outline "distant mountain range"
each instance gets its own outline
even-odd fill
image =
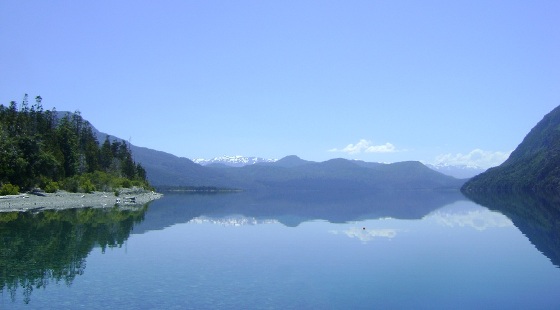
[[[273,162],[261,162],[240,167],[234,167],[216,164],[205,166],[197,164],[186,158],[182,158],[163,152],[135,146],[130,146],[135,160],[143,165],[148,174],[148,178],[154,186],[212,186],[224,188],[251,189],[269,189],[274,188],[316,190],[341,189],[345,190],[358,189],[380,190],[393,189],[458,189],[465,181],[435,171],[418,162],[403,162],[390,164],[370,163],[340,159],[335,159],[323,162],[306,161],[296,156],[288,156]]]
[[[190,159],[194,162],[203,166],[221,167],[241,167],[255,164],[266,163],[273,163],[279,160],[277,159],[268,159],[260,157],[249,157],[237,155],[238,156],[222,156],[209,159],[200,158],[194,159]],[[485,171],[486,169],[477,166],[465,165],[454,165],[438,164],[440,165],[424,164],[429,168],[447,175],[462,179],[470,178]],[[355,160],[355,162],[360,162],[362,161]],[[371,164],[377,164],[376,162]]]
[[[390,164],[370,163],[337,158],[322,162],[307,161],[292,155],[271,163],[264,163],[238,168],[210,168],[214,171],[223,173],[224,178],[234,181],[230,184],[239,184],[241,188],[277,188],[315,190],[343,190],[366,189],[372,190],[403,189],[429,189],[458,188],[464,181],[439,173],[428,168],[419,162],[402,162]]]
[[[419,162],[402,162],[390,164],[374,163],[343,159],[334,159],[322,162],[307,161],[293,155],[278,160],[264,159],[256,157],[250,158],[239,156],[217,158],[213,162],[201,160],[196,161],[207,164],[204,166],[184,157],[178,157],[168,153],[130,144],[134,160],[145,168],[150,182],[153,186],[196,187],[208,186],[221,188],[253,190],[264,189],[323,190],[413,190],[458,189],[464,184],[465,180],[452,177],[433,170]],[[103,142],[108,135],[97,130],[92,126],[100,142]],[[111,141],[122,140],[109,135]]]
[[[386,164],[359,162],[343,159],[335,159],[319,163],[304,160],[296,156],[288,156],[274,162],[262,162],[241,167],[230,167],[223,165],[201,166],[186,158],[182,158],[163,152],[135,146],[130,146],[135,160],[143,165],[148,174],[148,178],[154,186],[214,186],[224,188],[251,189],[283,188],[312,190],[337,189],[445,189],[458,189],[465,181],[435,171],[418,162],[405,162],[390,164]]]
[[[503,192],[520,191],[543,192],[560,192],[560,105],[546,115],[527,135],[506,161],[497,167],[491,168],[467,182],[462,189],[465,192]]]

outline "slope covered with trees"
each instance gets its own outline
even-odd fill
[[[527,135],[522,142],[502,165],[492,168],[468,181],[462,188],[463,192],[512,192],[516,191],[555,192],[560,191],[560,105],[546,115]]]
[[[40,96],[35,97],[35,104],[29,105],[27,94],[19,107],[13,100],[8,107],[0,104],[0,195],[17,193],[19,190],[30,189],[37,186],[51,192],[62,189],[74,192],[90,192],[96,190],[110,190],[120,187],[128,187],[132,185],[148,187],[145,168],[134,162],[128,143],[121,141],[110,142],[108,138],[101,145],[93,132],[90,124],[82,118],[79,112],[65,113],[61,118],[55,110],[43,110]]]

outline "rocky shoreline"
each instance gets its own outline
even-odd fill
[[[137,206],[145,204],[153,200],[161,198],[162,194],[149,191],[139,188],[134,188],[130,189],[121,189],[117,197],[114,192],[95,192],[87,194],[81,193],[72,193],[64,191],[59,191],[55,193],[50,193],[38,192],[15,195],[0,196],[0,212],[18,212],[48,210],[53,210],[91,207],[92,208],[111,208],[115,206]]]

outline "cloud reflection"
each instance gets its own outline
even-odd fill
[[[491,228],[509,227],[513,225],[512,221],[501,213],[495,212],[488,210],[470,210],[466,211],[463,211],[459,213],[451,213],[443,211],[436,211],[427,217],[434,219],[438,224],[449,227],[470,227],[475,229],[481,231]]]
[[[334,230],[329,232],[335,234],[344,234],[351,238],[356,238],[365,243],[369,242],[377,238],[385,238],[390,239],[394,238],[397,234],[397,229],[369,229],[362,227],[352,227],[346,230],[340,231]]]
[[[231,217],[223,218],[196,217],[186,223],[194,224],[204,224],[208,223],[213,224],[224,226],[235,226],[233,227],[242,226],[254,225],[265,224],[274,224],[279,222],[272,219],[265,219],[263,220],[252,217],[236,216]]]

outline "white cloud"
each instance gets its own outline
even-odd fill
[[[435,160],[434,165],[457,165],[474,166],[484,168],[488,168],[500,165],[502,163],[508,158],[511,152],[490,151],[486,151],[479,149],[475,149],[467,154],[458,153],[456,154],[450,154],[452,153],[438,155]]]
[[[331,152],[342,152],[350,154],[356,154],[364,152],[367,153],[391,153],[397,151],[396,147],[391,143],[387,143],[380,145],[372,145],[372,142],[364,139],[361,139],[358,143],[354,144],[350,144],[345,147],[346,148],[340,149],[335,148],[328,151]]]

